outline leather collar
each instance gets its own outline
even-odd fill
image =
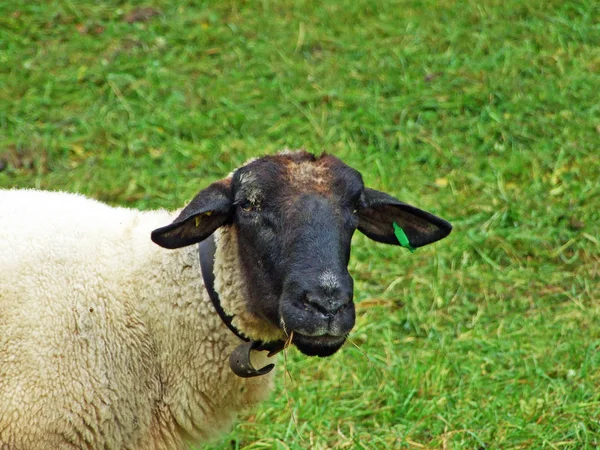
[[[269,351],[269,358],[285,348],[285,342],[281,340],[278,341],[265,343],[261,341],[254,341],[248,338],[233,325],[233,316],[226,313],[223,309],[219,296],[214,287],[214,262],[216,247],[214,236],[212,235],[199,243],[199,255],[201,271],[206,289],[213,305],[222,322],[228,327],[231,332],[244,342],[237,347],[231,354],[229,359],[230,367],[235,374],[241,377],[246,378],[258,376],[267,374],[274,368],[274,364],[270,364],[260,369],[254,368],[250,360],[250,354],[252,350],[263,351]]]

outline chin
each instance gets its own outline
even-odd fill
[[[302,353],[307,356],[315,356],[324,357],[331,356],[340,349],[346,340],[346,336],[333,336],[329,335],[315,336],[310,336],[294,333],[293,339],[293,343],[298,349]]]

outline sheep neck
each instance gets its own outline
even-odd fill
[[[217,313],[223,322],[229,329],[233,333],[240,339],[246,342],[251,340],[244,335],[232,324],[233,316],[226,313],[223,309],[219,296],[214,287],[215,280],[214,273],[214,262],[216,247],[214,238],[212,235],[203,241],[198,245],[201,272],[208,295]]]
[[[220,228],[213,234],[215,242],[214,265],[212,272],[214,279],[214,290],[217,295],[221,307],[226,315],[231,317],[231,325],[250,341],[272,342],[285,340],[285,336],[282,330],[254,314],[248,310],[247,302],[248,290],[251,284],[245,277],[241,268],[241,263],[239,259],[237,229],[232,226],[225,226]]]

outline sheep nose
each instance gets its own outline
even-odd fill
[[[334,291],[333,291],[320,288],[313,291],[307,292],[304,297],[304,303],[311,308],[330,318],[334,316],[345,307],[352,302],[352,292],[338,288]]]

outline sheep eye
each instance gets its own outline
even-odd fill
[[[255,205],[248,200],[243,200],[239,202],[238,205],[242,210],[246,212],[250,212],[254,210],[255,209]]]

